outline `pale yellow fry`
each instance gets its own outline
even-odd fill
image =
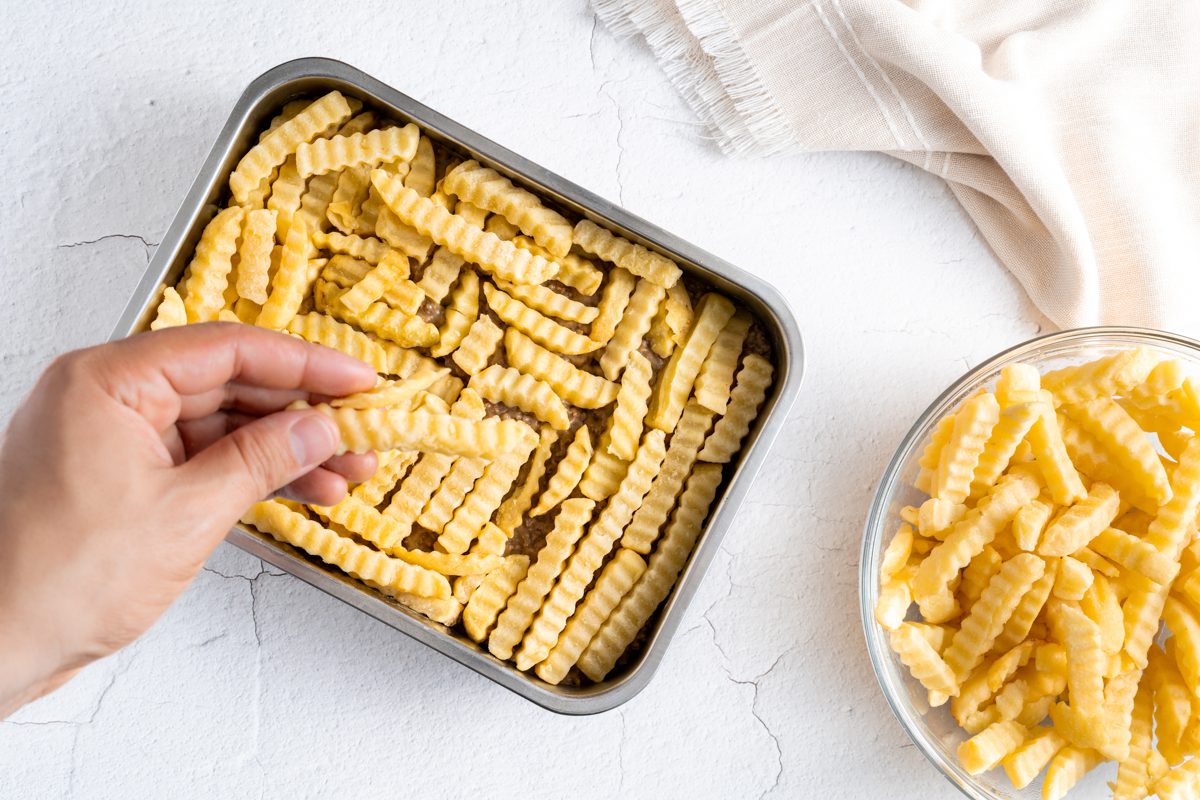
[[[1050,557],[1059,557],[1069,555],[1086,546],[1115,519],[1119,509],[1119,495],[1113,488],[1103,483],[1097,482],[1092,485],[1089,495],[1068,509],[1046,528],[1037,549],[1038,554]]]
[[[1065,601],[1076,601],[1081,600],[1094,581],[1094,574],[1088,566],[1073,557],[1064,557],[1058,560],[1059,566],[1053,591],[1054,596]]]
[[[929,440],[918,459],[919,473],[915,483],[917,489],[931,495],[941,452],[953,433],[955,422],[955,414],[948,414],[937,423]]]
[[[1032,627],[1045,606],[1055,582],[1059,565],[1057,559],[1047,562],[1045,572],[1025,594],[1005,624],[1001,633],[997,638],[993,649],[1003,651],[1013,648],[1026,639]]]
[[[388,372],[387,355],[381,346],[359,331],[324,314],[311,313],[297,315],[288,324],[288,330],[302,337],[307,341],[331,348],[370,364],[378,372]]]
[[[1155,644],[1149,649],[1146,682],[1153,689],[1154,720],[1158,747],[1170,765],[1176,765],[1183,760],[1188,751],[1189,725],[1193,715],[1193,696],[1174,660]]]
[[[584,497],[564,501],[550,533],[535,562],[517,588],[497,622],[488,640],[488,649],[493,655],[506,660],[511,658],[513,649],[520,641],[538,609],[551,590],[578,540],[583,536],[585,524],[590,520],[595,503]]]
[[[487,219],[484,225],[484,230],[491,233],[504,240],[511,240],[520,234],[520,229],[505,218],[498,214],[491,214]]]
[[[1132,476],[1128,475],[1111,454],[1076,422],[1061,413],[1057,418],[1063,440],[1070,458],[1080,473],[1092,480],[1107,483],[1118,490],[1123,500],[1149,514],[1157,513],[1158,503],[1149,498],[1145,491],[1139,488]]]
[[[693,323],[694,315],[690,297],[687,289],[681,280],[668,288],[665,322],[670,329],[672,338],[675,344],[680,345],[684,342],[685,336]]]
[[[608,273],[598,306],[599,311],[589,330],[589,337],[594,341],[605,345],[614,335],[617,327],[625,312],[637,283],[637,278],[626,270],[615,268]]]
[[[383,348],[387,361],[386,374],[402,377],[408,377],[422,369],[426,371],[439,368],[441,366],[438,362],[423,355],[411,349],[403,347],[373,335],[370,339]]]
[[[471,225],[459,215],[452,214],[432,200],[422,197],[413,190],[405,188],[399,180],[380,170],[373,170],[372,182],[389,208],[402,222],[460,257],[477,264],[490,274],[513,282],[538,284],[555,277],[559,269],[558,263],[544,259]]]
[[[338,175],[338,179],[326,211],[326,217],[342,234],[353,235],[358,230],[362,206],[368,195],[370,187],[369,176],[370,167],[363,166],[342,170]],[[314,237],[314,244],[319,246]]]
[[[313,233],[312,238],[314,245],[320,249],[362,260],[372,264],[378,264],[391,250],[385,242],[372,236],[346,235],[336,232],[326,232],[318,231]]]
[[[1040,414],[1026,435],[1039,468],[1055,501],[1061,505],[1068,505],[1085,496],[1086,490],[1066,449],[1056,416],[1046,394],[1041,391],[1041,379],[1036,369],[1026,364],[1013,364],[1003,369],[996,385],[996,395],[1003,407],[1030,402],[1039,403]]]
[[[1153,749],[1153,694],[1148,681],[1143,681],[1134,698],[1129,730],[1130,740],[1128,757],[1120,762],[1117,773],[1117,779],[1114,788],[1114,800],[1140,800],[1145,797],[1149,789],[1149,768],[1150,754]]]
[[[685,340],[675,351],[661,373],[651,400],[647,423],[651,427],[668,432],[675,427],[704,361],[718,336],[734,313],[734,307],[728,299],[715,293],[707,293],[698,303],[694,323]],[[759,356],[748,356],[743,367],[745,372],[752,358],[756,358],[770,370],[770,364]],[[740,418],[732,423],[736,429]]]
[[[964,609],[968,609],[976,602],[992,579],[1002,566],[1004,559],[994,547],[988,545],[968,563],[962,572],[957,592],[961,605]]]
[[[371,506],[377,506],[416,461],[419,454],[413,452],[400,452],[378,467],[372,477],[355,487],[351,492],[351,496]]]
[[[329,403],[332,407],[339,408],[367,409],[396,407],[411,408],[414,398],[450,373],[446,368],[415,373],[412,377],[395,381],[384,380],[370,390],[333,399]]]
[[[316,231],[326,231],[329,225],[327,211],[337,185],[338,173],[329,173],[310,178],[301,199],[299,208],[292,220],[293,226],[298,218],[304,220],[310,236]],[[307,249],[310,256],[315,253],[315,247],[309,240]]]
[[[1060,800],[1091,770],[1103,763],[1104,758],[1094,750],[1086,748],[1081,749],[1068,744],[1058,751],[1051,760],[1047,768],[1042,788],[1042,800]]]
[[[490,168],[480,165],[477,161],[469,160],[455,167],[443,178],[445,190],[463,200],[503,216],[522,231],[533,238],[535,242],[558,258],[567,256],[572,243],[572,229],[570,223],[560,214],[544,206],[537,196],[514,185],[509,179]]]
[[[1045,527],[1054,511],[1054,506],[1040,499],[1035,499],[1020,509],[1014,518],[1012,524],[1012,531],[1015,542],[1023,551],[1030,552],[1036,550],[1040,539]]]
[[[512,296],[541,313],[560,319],[584,324],[592,322],[598,314],[598,308],[578,302],[546,286],[513,283],[496,279],[497,286]]]
[[[574,243],[586,251],[614,264],[637,276],[654,282],[666,288],[674,286],[683,274],[676,264],[667,258],[615,235],[589,220],[580,220],[574,228]]]
[[[912,550],[914,538],[914,531],[908,523],[901,525],[882,553],[880,565],[880,578],[881,582],[889,580],[907,563]],[[668,459],[672,456],[669,448],[668,453]],[[673,438],[671,447],[676,446]],[[688,415],[685,410],[685,420]]]
[[[605,500],[616,492],[629,467],[629,462],[619,458],[608,451],[611,440],[611,430],[612,420],[610,416],[608,426],[599,439],[591,460],[579,484],[579,490],[586,496],[598,502]]]
[[[331,419],[338,425],[342,441],[339,452],[361,452],[396,449],[421,451],[492,460],[514,450],[523,448],[532,449],[536,444],[537,436],[527,424],[516,420],[494,418],[475,420],[456,416],[388,409],[336,409],[324,404],[311,406]]]
[[[468,376],[472,376],[484,370],[497,348],[504,335],[504,331],[487,316],[479,316],[472,324],[453,354],[452,359]]]
[[[688,480],[672,518],[642,577],[600,628],[577,662],[579,669],[593,681],[603,680],[658,606],[667,598],[703,529],[703,525],[722,478],[722,470],[717,465],[698,465]]]
[[[416,612],[436,622],[448,627],[456,625],[460,619],[463,608],[462,603],[454,597],[443,599],[437,599],[425,598],[406,593],[398,592],[384,588],[380,588],[381,592],[395,600],[399,604]],[[467,579],[461,577],[455,580],[462,580]]]
[[[536,439],[526,447],[520,448],[487,464],[482,474],[444,529],[438,540],[438,547],[448,553],[464,553],[473,539],[480,534],[484,526],[500,506],[504,497],[508,493],[537,443]]]
[[[613,402],[618,394],[617,384],[580,369],[555,353],[543,347],[521,332],[509,327],[504,334],[505,351],[509,365],[549,384],[562,399],[575,406],[588,409],[600,408]]]
[[[582,294],[590,297],[599,289],[604,277],[604,272],[587,259],[573,253],[569,253],[558,260],[560,268],[555,280],[578,291]],[[512,240],[513,244],[549,260],[554,260],[553,256],[526,236],[514,236]]]
[[[953,502],[939,498],[931,497],[922,503],[918,510],[917,519],[917,527],[922,536],[944,540],[951,527],[964,517],[969,509],[965,504]]]
[[[273,117],[267,128],[259,134],[258,141],[261,141],[274,131],[281,125],[294,117],[310,105],[311,99],[300,98],[284,104],[279,113]]]
[[[1116,528],[1105,528],[1091,541],[1090,546],[1093,550],[1129,570],[1140,573],[1155,583],[1167,584],[1174,580],[1179,567],[1150,543]]]
[[[503,321],[517,329],[539,344],[557,353],[572,355],[588,353],[597,349],[601,344],[556,322],[511,296],[489,284],[484,284],[484,293],[489,306]]]
[[[1153,789],[1160,800],[1193,800],[1200,796],[1200,758],[1194,757],[1172,769],[1154,783]]]
[[[406,280],[410,272],[408,258],[395,251],[391,251],[371,270],[339,298],[342,305],[353,312],[361,314],[372,304],[384,296],[388,289],[398,293],[395,298],[400,304],[388,303],[409,314],[416,314],[424,298],[423,292],[410,281]]]
[[[647,340],[653,352],[660,357],[665,359],[670,357],[676,345],[666,321],[665,303],[659,309],[652,321],[647,336]]]
[[[461,343],[479,315],[479,288],[480,282],[477,274],[470,268],[461,271],[461,277],[458,284],[452,293],[443,324],[439,332],[438,345],[429,351],[435,357],[442,357],[454,351]]]
[[[566,407],[549,384],[511,367],[493,365],[471,377],[468,386],[476,390],[487,400],[523,410],[558,430],[566,430],[570,423]]]
[[[729,401],[736,369],[752,320],[748,313],[738,310],[721,331],[702,367],[695,384],[696,401],[717,414],[724,414]]]
[[[978,734],[959,745],[957,753],[960,762],[969,774],[976,775],[986,772],[999,764],[1003,758],[1014,752],[1026,739],[1028,731],[1025,727],[1014,721],[994,723]]]
[[[206,226],[196,247],[188,269],[188,277],[183,297],[189,323],[215,320],[224,303],[224,296],[233,266],[233,259],[245,212],[240,206],[222,209]]]
[[[285,329],[298,312],[309,289],[308,242],[308,226],[304,219],[298,216],[293,220],[281,252],[279,266],[273,278],[271,292],[259,315],[257,322],[259,326],[279,330]]]
[[[874,610],[874,616],[877,622],[886,630],[895,630],[903,623],[913,602],[912,590],[905,570],[901,570],[899,574],[882,583]]]
[[[415,153],[410,163],[410,168],[404,180],[404,185],[424,197],[428,197],[433,194],[436,183],[436,164],[434,148],[431,141],[426,136],[420,136]]]
[[[1200,627],[1200,620],[1189,606],[1174,596],[1168,596],[1163,609],[1163,619],[1173,635],[1176,662],[1185,682],[1192,690],[1194,694],[1200,694]]]
[[[169,286],[164,288],[162,297],[155,316],[150,325],[151,330],[157,330],[165,328],[186,325],[188,320],[184,302],[175,288]]]
[[[1015,788],[1022,789],[1030,784],[1050,761],[1068,743],[1051,728],[1037,728],[1033,734],[1018,748],[1002,759],[1002,764],[1009,779]]]
[[[553,448],[558,439],[559,433],[550,428],[545,428],[541,431],[539,444],[529,462],[529,468],[519,489],[506,498],[496,513],[495,521],[497,526],[510,537],[520,525],[525,515],[529,510],[534,497],[537,493]]]
[[[591,460],[593,450],[590,434],[586,426],[581,426],[577,431],[563,458],[559,462],[544,491],[531,513],[534,517],[542,515],[556,507],[570,495],[578,484]]]
[[[242,232],[241,242],[238,253],[237,288],[238,295],[261,305],[266,302],[269,282],[269,271],[276,224],[276,212],[264,209],[255,209],[246,212]]]
[[[477,458],[458,458],[452,465],[436,490],[429,499],[417,520],[418,524],[429,530],[440,534],[482,474],[488,463],[486,460]],[[462,550],[466,549],[466,542]]]
[[[380,128],[366,132],[356,132],[349,135],[339,134],[329,138],[320,138],[300,144],[295,150],[297,170],[304,177],[350,168],[373,166],[387,162],[410,161],[416,153],[420,129],[411,123],[403,127]]]
[[[434,241],[404,222],[386,205],[379,209],[373,232],[390,247],[421,263],[427,259],[434,246]],[[392,176],[395,181],[401,180],[400,176]],[[373,170],[373,174],[381,171]]]
[[[1035,497],[1040,489],[1037,482],[1028,472],[1011,473],[1001,480],[994,492],[983,499],[975,509],[954,526],[944,542],[935,547],[921,564],[913,581],[913,592],[927,622],[943,622],[954,603],[948,587],[955,575],[993,540],[1002,527],[1007,524],[1021,507]]]
[[[294,156],[289,156],[279,169],[277,178],[272,181],[270,194],[266,204],[267,209],[276,213],[276,242],[282,244],[286,241],[287,233],[295,216],[300,209],[302,196],[308,183],[296,171]]]
[[[641,556],[628,549],[620,548],[616,556],[604,567],[594,585],[566,626],[554,647],[545,660],[536,667],[536,673],[543,680],[551,684],[560,683],[619,603],[644,573],[647,565]]]
[[[468,636],[476,642],[482,642],[486,639],[496,619],[516,589],[517,585],[524,579],[529,568],[529,557],[517,555],[506,559],[503,565],[490,573],[472,594],[464,610],[462,620]]]
[[[1171,485],[1159,456],[1145,433],[1122,406],[1110,398],[1097,398],[1081,404],[1064,407],[1065,412],[1112,454],[1116,461],[1140,490],[1160,506],[1171,499]]]
[[[356,313],[341,304],[340,299],[345,290],[325,281],[318,281],[313,294],[317,309],[403,347],[429,346],[438,340],[438,329],[418,316],[394,309],[382,302],[371,303],[364,312]]]
[[[572,557],[559,582],[552,591],[527,633],[517,654],[517,667],[524,671],[543,661],[550,652],[595,573],[629,521],[647,491],[665,456],[665,435],[660,431],[649,431],[617,492],[600,514]]]
[[[744,359],[725,414],[716,423],[699,455],[700,460],[718,463],[728,463],[737,452],[761,406],[773,376],[773,367],[767,360],[755,354],[749,354]],[[652,403],[651,414],[655,410]]]
[[[1057,603],[1050,616],[1057,638],[1065,646],[1067,657],[1067,678],[1072,708],[1086,717],[1097,719],[1103,714],[1104,702],[1103,672],[1105,659],[1102,647],[1100,627],[1076,606],[1068,603]]]
[[[1099,626],[1101,634],[1101,644],[1104,654],[1111,656],[1121,651],[1124,637],[1124,622],[1120,602],[1109,580],[1104,575],[1094,574],[1093,582],[1080,601],[1080,609]]]
[[[353,112],[345,97],[339,92],[333,91],[313,103],[270,133],[254,146],[239,162],[229,179],[229,184],[236,202],[242,203],[253,191],[302,144],[332,131],[351,117]]]
[[[987,666],[986,674],[988,689],[992,692],[997,692],[1027,663],[1034,653],[1034,641],[1024,641],[1001,655]]]
[[[891,648],[917,681],[928,690],[947,698],[958,694],[959,688],[953,673],[917,626],[906,622],[891,632],[890,640]]]
[[[628,461],[633,459],[641,436],[651,390],[652,368],[648,360],[639,353],[633,353],[618,392],[610,430],[610,439],[607,451],[618,458]]]
[[[452,285],[457,281],[465,262],[445,248],[438,247],[435,251],[431,261],[426,267],[418,284],[427,297],[440,304],[449,292]]]
[[[955,424],[949,439],[941,450],[932,495],[953,503],[963,503],[970,493],[972,476],[989,438],[999,419],[1000,405],[993,394],[981,394],[965,402],[962,408],[955,416]]]
[[[425,597],[446,598],[450,597],[450,585],[443,576],[427,569],[409,564],[342,537],[300,514],[275,501],[255,503],[242,517],[242,521],[275,538],[311,554],[357,578],[396,590]]]
[[[622,546],[648,555],[662,527],[673,507],[676,499],[696,461],[699,449],[712,422],[712,414],[697,403],[689,403],[672,437],[666,456],[650,490],[624,533],[621,542]],[[909,540],[911,545],[911,528]]]
[[[942,656],[960,682],[966,679],[991,648],[1023,596],[1043,574],[1046,565],[1039,557],[1022,552],[1006,562],[996,574],[971,609]]]
[[[1050,372],[1041,378],[1042,386],[1051,391],[1062,404],[1075,404],[1098,398],[1126,394],[1139,384],[1144,382],[1155,365],[1162,357],[1151,349],[1141,347],[1120,352],[1095,361]]]
[[[977,499],[988,492],[1008,466],[1017,450],[1041,414],[1042,406],[1036,403],[1019,403],[1003,409],[997,422],[991,433],[974,469],[971,480],[969,496]]]
[[[642,342],[665,291],[662,287],[640,278],[613,336],[609,341],[600,360],[601,371],[609,380],[617,380]]]

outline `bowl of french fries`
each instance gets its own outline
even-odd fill
[[[912,741],[963,793],[972,798],[1200,798],[1200,702],[1200,542],[1196,541],[1200,485],[1200,342],[1158,331],[1108,327],[1054,333],[1011,348],[973,369],[932,403],[908,434],[883,475],[867,522],[860,573],[862,610],[869,654],[885,696]]]

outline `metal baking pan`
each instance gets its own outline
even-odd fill
[[[226,540],[416,639],[525,698],[558,713],[582,715],[603,712],[626,702],[646,686],[659,664],[683,614],[780,429],[798,391],[803,367],[801,338],[793,315],[781,295],[765,282],[693,246],[485,138],[360,71],[333,59],[305,58],[279,65],[252,81],[238,101],[110,337],[119,339],[148,328],[164,283],[174,284],[181,276],[204,227],[227,192],[227,177],[281,105],[299,95],[316,95],[337,89],[398,120],[416,122],[429,137],[453,146],[568,209],[673,259],[688,273],[739,300],[759,318],[772,344],[777,377],[763,408],[727,478],[705,529],[673,592],[650,622],[640,652],[602,683],[579,687],[552,686],[495,658],[469,639],[394,603],[337,570],[243,526],[233,529]]]

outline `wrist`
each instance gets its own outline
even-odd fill
[[[4,719],[25,704],[45,694],[49,686],[54,685],[54,677],[59,670],[51,656],[54,649],[45,642],[39,642],[28,618],[24,618],[13,606],[0,597],[0,653],[4,654],[0,662],[0,720]]]

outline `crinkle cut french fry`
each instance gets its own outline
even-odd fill
[[[572,226],[563,216],[544,206],[537,196],[516,186],[506,177],[474,160],[467,160],[447,173],[443,180],[445,190],[463,200],[503,216],[557,258],[567,256],[572,243]]]
[[[299,145],[312,140],[336,128],[351,117],[353,113],[345,97],[339,92],[333,91],[318,100],[266,136],[243,157],[230,177],[229,184],[235,199],[240,203],[268,177],[273,169],[282,165],[289,155],[293,154]]]
[[[643,424],[648,408],[653,370],[648,360],[639,353],[632,353],[629,365],[620,384],[612,419],[608,452],[623,460],[629,461],[633,459],[643,430]]]
[[[563,400],[577,407],[588,409],[600,408],[613,402],[618,392],[617,385],[601,377],[580,369],[555,353],[543,347],[521,332],[509,327],[504,334],[505,350],[509,365],[549,384]]]
[[[478,458],[457,458],[446,473],[440,484],[429,499],[417,520],[418,524],[431,531],[440,534],[482,474],[488,463],[486,460]]]
[[[1059,567],[1053,592],[1056,598],[1070,602],[1081,600],[1094,581],[1094,575],[1089,567],[1073,557],[1063,557],[1058,560]]]
[[[647,422],[649,426],[665,432],[673,430],[693,387],[702,365],[721,330],[733,315],[734,307],[728,299],[714,293],[703,295],[697,306],[695,319],[684,343],[679,346],[663,369],[651,400]]]
[[[1003,409],[979,458],[972,475],[969,496],[977,499],[988,492],[1008,466],[1017,450],[1040,415],[1042,406],[1035,403],[1019,403]]]
[[[455,363],[468,375],[474,375],[484,370],[504,335],[504,331],[487,316],[480,316],[473,322],[452,356]]]
[[[618,489],[621,481],[627,473],[629,462],[619,458],[608,451],[611,438],[611,426],[612,422],[610,417],[609,426],[601,436],[578,487],[583,495],[600,502],[612,496]]]
[[[944,542],[934,548],[921,564],[913,581],[913,592],[928,622],[940,622],[953,604],[953,598],[948,588],[951,579],[976,555],[995,538],[1000,529],[1010,521],[1020,507],[1037,496],[1039,489],[1037,481],[1028,472],[1012,473],[1000,481],[995,491],[981,501],[979,505],[955,526]]]
[[[695,384],[695,400],[715,413],[723,415],[729,402],[736,370],[752,319],[746,312],[738,310],[721,331],[702,367]]]
[[[1193,758],[1175,767],[1153,784],[1153,789],[1160,800],[1190,800],[1200,795],[1200,758]]]
[[[891,632],[890,640],[892,649],[917,681],[928,690],[947,698],[958,694],[959,686],[952,671],[916,626],[906,622]]]
[[[665,435],[660,431],[650,431],[646,435],[636,457],[616,493],[605,507],[580,544],[559,581],[529,629],[517,654],[517,665],[523,672],[543,661],[552,649],[596,571],[619,537],[646,493],[665,456]]]
[[[586,251],[615,264],[637,276],[657,283],[665,288],[673,287],[680,279],[682,272],[672,261],[639,245],[630,242],[587,220],[580,220],[574,228],[574,242]]]
[[[315,304],[318,310],[345,321],[403,347],[427,347],[438,341],[439,333],[438,329],[418,316],[399,311],[382,302],[371,303],[363,313],[354,312],[340,304],[340,298],[345,291],[332,284],[318,281],[314,291]]]
[[[773,367],[767,360],[756,354],[749,354],[744,359],[725,414],[716,422],[699,455],[700,460],[718,463],[729,463],[740,447],[765,398],[773,376]]]
[[[427,259],[434,246],[434,241],[402,221],[390,208],[383,206],[379,210],[373,233],[390,247],[421,263]],[[402,179],[396,174],[393,178],[398,181]],[[373,175],[382,170],[372,170]]]
[[[555,352],[570,355],[589,353],[600,347],[599,343],[556,322],[511,296],[489,284],[484,284],[484,294],[489,306],[504,322],[523,333],[537,343]]]
[[[1021,599],[1016,608],[1005,623],[1004,627],[994,646],[995,650],[1005,651],[1016,646],[1027,638],[1032,627],[1047,602],[1056,579],[1059,563],[1056,559],[1047,562],[1045,571]]]
[[[550,385],[514,368],[493,365],[471,377],[468,386],[476,390],[487,400],[526,411],[557,430],[565,430],[571,425],[566,407]]]
[[[616,381],[641,343],[648,330],[658,305],[665,293],[664,288],[640,278],[613,336],[609,341],[600,359],[601,369],[606,378]],[[736,363],[737,353],[732,357]],[[729,378],[732,382],[732,368]]]
[[[189,323],[215,320],[224,302],[224,296],[240,231],[245,210],[237,206],[221,210],[205,227],[188,268],[189,275],[183,299]]]
[[[1053,505],[1040,499],[1035,499],[1018,511],[1012,522],[1012,531],[1015,542],[1023,551],[1030,552],[1036,550],[1043,531],[1055,509]]]
[[[1104,761],[1103,757],[1094,750],[1067,745],[1058,751],[1050,761],[1043,783],[1042,800],[1061,800],[1086,774]]]
[[[434,149],[431,141],[426,136],[420,136],[415,153],[410,163],[410,169],[404,179],[404,187],[412,189],[424,197],[429,197],[433,194],[436,184],[436,161]]]
[[[417,459],[418,454],[414,452],[401,452],[395,454],[392,458],[379,466],[371,478],[355,487],[351,492],[351,496],[371,506],[377,506],[394,487]]]
[[[305,179],[301,177],[296,169],[294,156],[289,156],[278,170],[278,176],[272,181],[270,194],[265,207],[276,214],[276,242],[281,245],[285,242],[293,220],[300,208],[302,199],[307,183]]]
[[[661,358],[668,359],[673,352],[676,345],[666,321],[665,303],[659,309],[652,321],[646,337],[651,350]]]
[[[374,170],[371,175],[373,184],[393,213],[404,223],[460,257],[478,264],[490,274],[502,279],[520,283],[542,283],[555,277],[560,269],[558,263],[544,259],[469,224],[459,215],[452,214],[443,207],[407,188],[397,179],[380,170]]]
[[[1067,556],[1087,545],[1115,520],[1119,507],[1119,498],[1117,492],[1107,484],[1095,482],[1087,496],[1068,509],[1046,528],[1037,549],[1038,554],[1049,557]]]
[[[472,269],[466,269],[461,272],[459,283],[451,294],[444,321],[440,329],[437,346],[430,349],[430,353],[435,357],[442,357],[454,351],[461,343],[479,315],[479,288],[480,282],[477,274]]]
[[[496,279],[497,286],[515,298],[543,314],[563,320],[585,324],[592,322],[598,314],[598,308],[578,302],[546,286],[513,283]]]
[[[1200,620],[1194,610],[1185,603],[1174,596],[1167,596],[1163,610],[1163,619],[1173,635],[1175,646],[1175,660],[1186,684],[1195,691],[1200,685]]]
[[[889,631],[896,630],[906,619],[913,600],[911,585],[912,569],[907,567],[881,585],[873,613],[875,619],[881,627]]]
[[[326,405],[315,405],[314,409],[328,416],[338,425],[342,440],[341,452],[360,452],[396,449],[439,453],[492,460],[514,450],[536,446],[537,436],[529,426],[520,421],[494,418],[474,420],[457,416],[381,409],[336,409]]]
[[[1086,402],[1094,398],[1125,394],[1139,384],[1144,382],[1160,358],[1149,348],[1139,348],[1124,350],[1114,355],[1081,365],[1068,367],[1048,373],[1041,378],[1042,386],[1051,391],[1062,404]]]
[[[242,521],[282,541],[301,549],[354,576],[395,590],[432,598],[449,598],[450,587],[444,576],[418,566],[408,564],[345,538],[275,501],[255,503],[242,517]]]
[[[535,517],[546,513],[562,503],[576,488],[591,460],[593,451],[589,429],[585,426],[580,426],[566,453],[559,463],[545,490],[531,513]]]
[[[519,489],[506,498],[496,513],[495,524],[510,537],[529,510],[543,478],[552,449],[558,439],[559,433],[548,427],[542,430],[538,446],[530,460],[527,473]]]
[[[157,330],[169,327],[187,325],[187,315],[184,302],[175,288],[169,286],[164,288],[162,298],[159,304],[155,318],[150,325],[151,330]]]
[[[986,672],[988,689],[992,692],[997,692],[1032,658],[1034,651],[1034,641],[1024,641],[998,657],[987,666]]]
[[[1145,433],[1121,406],[1110,398],[1095,398],[1084,403],[1064,407],[1066,414],[1077,422],[1114,456],[1117,462],[1136,484],[1139,489],[1159,505],[1164,504],[1171,499],[1171,485],[1159,456]]]
[[[567,624],[550,654],[535,669],[537,676],[551,684],[559,684],[621,600],[646,571],[646,563],[641,556],[628,549],[620,548],[615,557],[605,565],[595,583]]]
[[[985,730],[959,745],[957,752],[958,758],[969,774],[977,775],[987,771],[998,765],[1001,760],[1016,750],[1026,739],[1029,730],[1014,721],[994,723]]]
[[[576,665],[593,681],[600,681],[611,671],[616,662],[659,605],[667,598],[685,564],[700,534],[722,477],[722,470],[716,465],[701,464],[696,467],[689,479],[666,531],[650,559],[645,573],[605,622],[584,651]]]
[[[1193,715],[1193,703],[1192,694],[1174,660],[1155,644],[1149,649],[1146,681],[1153,691],[1155,730],[1158,748],[1171,766],[1183,761],[1189,750],[1189,725]]]
[[[694,317],[694,313],[688,291],[681,281],[667,288],[668,293],[665,305],[665,321],[671,332],[672,339],[676,345],[681,345],[692,325]]]
[[[512,452],[489,463],[450,521],[446,525],[438,541],[439,548],[449,553],[465,552],[471,541],[480,533],[484,526],[496,511],[514,483],[536,444],[536,440],[527,447],[517,448]]]
[[[459,276],[461,271],[465,264],[464,260],[455,255],[445,248],[440,247],[435,250],[430,263],[426,266],[418,285],[428,298],[438,303],[442,302]]]
[[[302,178],[344,169],[372,166],[387,162],[410,161],[416,154],[419,132],[415,123],[401,127],[379,128],[367,132],[359,131],[347,135],[339,134],[329,138],[319,138],[300,144],[295,151],[297,169]]]
[[[444,599],[434,599],[421,597],[408,593],[396,592],[385,587],[377,587],[382,593],[390,597],[400,604],[432,620],[448,627],[458,623],[463,609],[462,603],[453,597]]]
[[[1153,701],[1149,683],[1145,681],[1139,686],[1134,700],[1129,731],[1130,735],[1129,756],[1121,761],[1118,767],[1116,783],[1114,787],[1114,800],[1128,800],[1145,797],[1149,789],[1149,767],[1150,753],[1153,748]]]
[[[555,523],[533,565],[518,586],[489,636],[488,647],[491,654],[506,660],[511,658],[514,647],[519,643],[545,598],[550,592],[579,539],[583,536],[586,524],[591,518],[596,503],[585,498],[574,498],[563,502]]]
[[[955,416],[954,428],[949,439],[941,450],[933,490],[933,496],[954,503],[963,503],[969,495],[973,473],[991,435],[999,420],[1000,407],[995,395],[984,393],[968,400]]]
[[[326,218],[344,235],[354,235],[358,228],[362,205],[368,195],[370,187],[369,174],[370,168],[364,166],[344,169],[339,173],[335,188],[326,211]],[[314,239],[314,244],[320,246]]]
[[[347,235],[337,232],[323,232],[319,231],[312,234],[313,242],[319,249],[361,260],[373,264],[378,264],[387,253],[392,251],[385,242],[372,236]]]
[[[903,523],[885,548],[881,557],[880,573],[881,582],[889,580],[907,563],[912,550],[914,532],[910,524]],[[668,460],[671,456],[671,449],[668,449]],[[675,441],[673,437],[671,447],[675,447]]]
[[[1002,764],[1009,779],[1015,788],[1022,789],[1030,784],[1050,761],[1068,743],[1051,728],[1038,728],[1021,746],[1002,759]]]
[[[962,571],[957,593],[962,607],[969,608],[975,603],[1003,564],[1004,559],[994,547],[988,545],[977,555],[972,559]]]
[[[529,568],[529,557],[518,555],[507,559],[503,565],[490,573],[471,596],[463,612],[464,627],[470,639],[481,643],[486,639],[496,619],[516,589],[517,585],[524,579]]]
[[[917,489],[928,494],[933,494],[933,484],[942,449],[949,440],[953,432],[955,423],[955,414],[948,414],[938,422],[932,433],[930,440],[924,448],[918,461],[920,471],[914,485]]]
[[[574,289],[587,297],[593,296],[600,287],[605,274],[589,260],[573,253],[569,253],[558,260],[560,268],[555,280]],[[549,260],[554,260],[553,256],[526,236],[514,236],[512,240],[513,244]]]
[[[254,209],[246,212],[242,232],[239,254],[236,286],[238,295],[262,306],[268,299],[269,271],[276,224],[276,212],[264,209]]]
[[[1067,657],[1067,678],[1071,701],[1071,707],[1079,713],[1093,718],[1101,715],[1104,704],[1104,690],[1103,679],[1104,657],[1099,626],[1085,615],[1077,606],[1059,602],[1052,610],[1050,618],[1058,639],[1065,646]]]
[[[416,285],[407,280],[409,273],[408,258],[392,250],[371,270],[340,297],[341,304],[352,312],[362,314],[373,303],[383,298],[388,304],[407,314],[416,315],[424,299],[424,294]]]
[[[1092,584],[1079,602],[1081,610],[1100,627],[1102,649],[1105,654],[1111,656],[1120,652],[1122,648],[1124,635],[1123,617],[1120,602],[1108,579],[1104,575],[1096,574]]]
[[[610,341],[629,303],[638,278],[623,269],[615,268],[608,273],[598,306],[599,314],[590,326],[589,337],[594,341],[605,345]]]
[[[272,281],[272,288],[267,301],[263,306],[257,321],[258,326],[279,330],[285,329],[299,311],[309,287],[307,254],[308,250],[308,227],[304,219],[298,216],[293,220],[285,243],[282,248],[279,266]]]

